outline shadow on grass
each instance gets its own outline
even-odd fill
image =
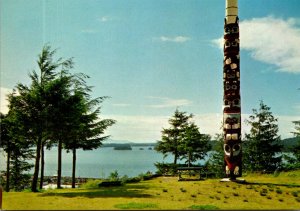
[[[242,184],[251,185],[264,185],[271,186],[269,185],[273,186],[277,186],[292,187],[300,187],[300,185],[298,184],[289,184],[273,183],[257,182],[248,182],[246,181]]]
[[[46,197],[50,196],[63,197],[73,198],[74,197],[80,197],[95,198],[99,197],[103,198],[120,197],[133,198],[131,197],[142,198],[150,198],[153,196],[152,195],[144,193],[144,192],[147,188],[146,186],[138,185],[131,185],[127,187],[126,186],[116,187],[104,187],[96,189],[82,189],[74,190],[74,189],[67,192],[65,188],[63,193],[59,191],[54,191],[46,192],[41,194],[40,197]]]

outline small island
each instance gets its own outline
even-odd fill
[[[120,144],[116,146],[115,145],[114,150],[132,150],[132,148],[130,144]]]

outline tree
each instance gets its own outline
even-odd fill
[[[250,115],[250,120],[247,120],[247,122],[251,127],[250,133],[245,136],[243,151],[243,158],[244,168],[253,171],[273,171],[280,166],[281,162],[281,156],[275,155],[281,151],[282,146],[280,143],[281,140],[278,134],[278,127],[277,120],[272,114],[269,107],[262,102],[261,100],[259,110],[253,108],[253,115]]]
[[[189,167],[191,166],[192,162],[196,162],[195,161],[200,159],[204,159],[210,149],[209,140],[210,142],[210,136],[205,134],[201,134],[198,127],[193,123],[189,123],[185,128],[181,136],[181,142],[179,146],[179,150],[181,155],[181,159],[186,159]]]
[[[70,104],[69,111],[71,120],[67,131],[65,135],[65,148],[72,151],[73,156],[72,169],[72,188],[75,188],[76,159],[76,149],[90,150],[98,148],[101,146],[103,141],[110,136],[103,136],[104,131],[110,126],[116,122],[110,119],[103,119],[101,120],[99,116],[100,112],[100,108],[99,104],[103,102],[106,97],[100,97],[95,99],[89,100],[89,96],[88,93],[78,92],[78,89],[74,95],[72,99],[72,103]]]
[[[189,119],[193,117],[193,114],[187,115],[186,112],[181,112],[177,109],[176,109],[173,117],[169,119],[170,128],[162,130],[162,136],[161,141],[158,141],[155,150],[162,153],[165,157],[169,153],[170,153],[174,155],[174,164],[177,164],[177,160],[178,160],[180,156],[180,152],[179,147],[182,136],[182,134],[185,130],[188,124]]]
[[[295,128],[296,132],[292,132],[294,135],[298,140],[298,145],[297,143],[296,147],[293,148],[293,154],[296,160],[296,162],[300,164],[300,121],[293,121],[293,123],[295,126]]]
[[[19,120],[21,120],[18,110],[17,105],[13,104],[15,96],[10,93],[9,98],[10,102],[12,102],[9,107],[10,107],[9,113],[6,115],[1,114],[1,147],[6,153],[7,160],[6,163],[6,186],[5,190],[8,192],[10,189],[14,189],[15,191],[19,191],[27,187],[30,179],[28,173],[32,166],[28,161],[33,158],[32,156],[31,143],[26,140],[26,136],[24,136],[24,127]]]
[[[11,152],[13,147],[10,140],[9,131],[9,124],[8,120],[7,115],[0,113],[1,125],[1,137],[0,146],[6,153],[6,174],[5,172],[6,178],[5,191],[8,192],[9,192],[10,188],[10,164]]]
[[[221,177],[225,176],[224,173],[224,151],[223,147],[224,143],[224,138],[223,134],[216,134],[215,141],[216,143],[212,149],[212,153],[211,153],[207,162],[206,165],[209,172],[214,172],[217,177]]]

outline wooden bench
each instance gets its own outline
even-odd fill
[[[203,167],[199,166],[194,166],[192,167],[179,167],[177,168],[178,178],[179,176],[178,181],[191,181],[200,180],[202,179],[201,174],[203,170]]]

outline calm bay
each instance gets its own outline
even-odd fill
[[[137,176],[142,173],[150,172],[155,173],[156,169],[154,163],[158,162],[162,162],[166,163],[173,162],[173,156],[170,155],[164,158],[163,154],[156,152],[151,146],[135,147],[133,145],[132,150],[116,150],[112,147],[102,147],[98,149],[90,151],[77,150],[77,154],[76,177],[99,178],[105,178],[109,176],[111,172],[117,171],[121,177],[125,175],[129,177]],[[57,175],[57,148],[54,147],[50,150],[45,150],[45,175],[50,176]],[[71,176],[72,170],[72,153],[63,152],[62,167],[62,176]],[[1,154],[0,169],[2,171],[6,169],[5,159],[5,155],[2,150]],[[199,164],[203,164],[205,162],[201,160]],[[33,169],[29,172],[33,174]],[[184,163],[184,161],[180,161],[180,163]]]

